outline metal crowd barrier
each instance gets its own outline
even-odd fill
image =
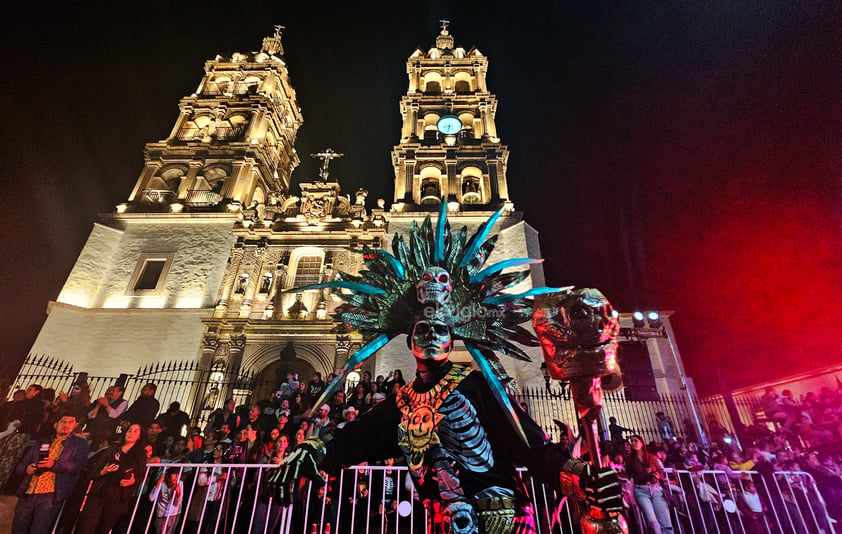
[[[829,516],[826,504],[811,475],[801,471],[784,471],[761,473],[754,471],[706,471],[668,470],[667,475],[672,503],[670,508],[674,531],[678,533],[754,534],[759,533],[782,534],[800,534],[804,533],[835,534],[835,521]],[[641,520],[639,510],[632,506],[633,521],[639,524]]]
[[[120,530],[134,534],[153,532],[160,534],[252,533],[265,534],[426,534],[441,511],[421,502],[412,485],[405,467],[359,466],[343,470],[326,491],[324,481],[306,481],[299,488],[300,500],[288,507],[281,506],[273,497],[268,481],[277,473],[275,464],[188,464],[149,464],[128,519]],[[745,472],[703,471],[667,470],[672,524],[674,533],[757,534],[835,534],[834,523],[812,477],[804,472]],[[531,501],[530,507],[538,534],[563,534],[578,532],[576,504],[571,498],[558,501],[555,493],[530,478],[526,470],[521,470],[523,485]],[[183,494],[177,506],[159,508],[150,498],[159,479],[169,467],[178,469]],[[632,534],[643,534],[646,530],[630,488],[624,488],[628,509],[626,514]],[[168,521],[156,521],[156,510],[172,515]]]

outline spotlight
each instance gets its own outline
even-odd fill
[[[650,327],[654,328],[658,328],[662,325],[661,320],[659,313],[655,311],[650,311],[647,315],[648,322]]]
[[[635,311],[632,316],[633,326],[636,328],[640,328],[644,327],[644,317],[643,313],[639,311]]]

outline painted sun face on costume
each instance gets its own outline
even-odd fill
[[[408,425],[408,438],[411,446],[415,449],[425,449],[434,441],[438,441],[434,432],[436,415],[429,406],[421,406],[410,415]]]
[[[447,359],[453,347],[450,326],[445,322],[434,318],[429,320],[422,320],[415,323],[411,336],[411,346],[414,357],[422,360],[441,361]]]
[[[424,464],[424,453],[433,446],[441,443],[436,430],[443,416],[436,411],[435,407],[428,404],[418,404],[414,409],[405,414],[399,426],[402,432],[402,437],[398,444],[408,451],[409,467],[414,470],[421,469]]]
[[[445,305],[449,304],[452,292],[451,277],[447,270],[436,266],[432,266],[423,271],[416,287],[418,301],[423,304],[430,304]]]

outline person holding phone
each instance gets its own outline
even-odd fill
[[[112,445],[93,458],[89,467],[89,473],[92,483],[84,508],[81,512],[76,527],[76,534],[107,534],[128,510],[133,502],[136,491],[145,474],[147,459],[145,445],[140,439],[142,432],[139,424],[131,424],[123,434],[121,442]]]
[[[87,461],[88,442],[72,433],[78,422],[74,414],[64,414],[54,424],[55,436],[52,440],[34,444],[26,453],[16,468],[19,475],[25,475],[18,491],[19,500],[16,506],[12,527],[13,534],[46,534],[52,531],[53,526],[65,500],[70,496],[75,484]]]

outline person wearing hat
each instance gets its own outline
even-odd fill
[[[343,428],[346,424],[351,422],[355,419],[359,412],[354,406],[349,406],[342,411],[342,420],[337,426],[337,428]]]

